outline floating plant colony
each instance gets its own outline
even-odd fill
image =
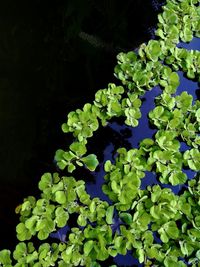
[[[200,82],[200,52],[196,50],[187,50],[187,43],[200,37],[200,0],[167,0],[162,13],[158,15],[158,23],[156,33],[156,39],[140,45],[137,52],[120,53],[117,57],[117,65],[115,69],[115,75],[119,80],[120,84],[108,84],[108,88],[97,91],[93,103],[86,103],[82,109],[78,109],[69,113],[66,121],[62,126],[63,133],[73,133],[74,140],[67,150],[60,149],[56,151],[55,158],[60,172],[43,174],[39,183],[41,194],[39,199],[29,195],[15,210],[20,216],[20,221],[16,228],[17,237],[19,241],[14,251],[6,249],[0,251],[0,267],[21,266],[45,267],[52,266],[66,267],[81,266],[93,267],[108,266],[112,267],[117,266],[112,260],[120,255],[131,255],[138,260],[138,266],[164,266],[169,267],[200,266],[200,150],[200,101],[194,98],[189,89],[178,93],[177,89],[180,83],[180,73],[184,73],[187,78]],[[72,176],[79,169],[89,169],[88,173],[94,173],[99,163],[97,156],[93,153],[89,154],[87,148],[89,140],[98,129],[105,127],[110,123],[110,127],[114,127],[113,118],[122,119],[129,129],[139,127],[139,120],[144,115],[141,111],[144,104],[144,97],[149,97],[152,92],[156,92],[154,99],[155,106],[148,112],[148,120],[153,130],[152,136],[140,139],[138,145],[129,149],[121,146],[115,151],[115,156],[105,161],[102,191],[107,200],[91,196],[87,189],[87,178]],[[144,183],[147,174],[152,174],[157,183]],[[176,192],[177,186],[182,189]],[[188,172],[194,174],[190,178]]]

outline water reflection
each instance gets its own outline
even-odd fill
[[[145,265],[141,264],[140,264],[138,260],[132,256],[132,251],[128,251],[126,255],[118,255],[115,257],[114,258],[114,262],[118,265],[116,266],[123,267],[141,267]]]
[[[199,92],[197,91],[200,90],[199,87],[199,83],[197,81],[191,80],[186,77],[185,73],[181,72],[183,71],[178,71],[178,73],[180,80],[180,84],[177,89],[176,95],[180,95],[183,91],[186,91],[193,96],[193,101],[199,99],[198,96]]]
[[[188,50],[200,50],[200,38],[196,37],[193,37],[192,41],[188,43],[181,42],[176,46],[179,48],[184,48]]]

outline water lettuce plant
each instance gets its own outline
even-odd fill
[[[176,92],[180,82],[177,70],[183,71],[189,79],[195,79],[200,81],[200,52],[176,47],[179,41],[190,42],[194,36],[200,37],[200,0],[167,0],[162,13],[158,15],[158,26],[156,32],[157,38],[141,45],[137,52],[120,53],[117,57],[117,65],[115,69],[115,76],[121,81],[122,85],[108,84],[108,88],[97,90],[93,103],[86,103],[83,108],[69,113],[66,121],[62,126],[63,133],[72,133],[74,140],[67,150],[58,149],[55,154],[55,160],[62,174],[56,172],[52,174],[48,172],[42,175],[38,185],[41,192],[38,198],[31,196],[26,197],[16,210],[19,215],[19,223],[16,227],[16,235],[19,242],[12,253],[9,249],[0,250],[0,266],[7,267],[47,267],[51,266],[68,267],[79,266],[96,267],[105,266],[105,261],[119,255],[125,255],[129,252],[145,266],[162,266],[169,267],[200,266],[200,134],[200,100],[194,101],[192,96],[186,90],[179,95]],[[94,172],[99,163],[96,154],[87,154],[87,147],[88,141],[99,128],[107,125],[112,118],[123,118],[125,124],[130,127],[137,127],[143,114],[140,109],[142,105],[142,97],[155,86],[160,86],[162,93],[155,98],[155,106],[148,114],[149,122],[157,131],[153,137],[141,140],[138,147],[129,149],[121,147],[116,150],[115,157],[106,161],[104,165],[105,176],[102,190],[108,197],[110,201],[104,201],[97,197],[91,198],[86,189],[86,184],[82,177],[77,177],[72,173],[79,168],[87,168],[90,172]],[[153,172],[158,182],[143,188],[142,184],[147,172]],[[64,228],[66,232],[59,237],[59,241],[53,243],[51,237]],[[182,192],[176,195],[168,185],[182,187]],[[196,174],[193,178],[189,179],[185,171],[189,169]],[[187,144],[188,149],[181,150],[181,143]],[[110,267],[118,266],[111,263]]]

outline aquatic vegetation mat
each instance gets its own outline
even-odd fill
[[[41,194],[39,199],[29,195],[16,209],[20,221],[16,228],[16,234],[19,242],[13,252],[7,249],[0,251],[0,265],[5,267],[16,266],[29,266],[40,267],[57,266],[61,267],[80,266],[94,267],[105,266],[115,267],[116,263],[108,264],[109,260],[114,258],[118,255],[125,255],[130,252],[144,266],[164,266],[169,267],[200,266],[200,142],[200,101],[190,94],[190,88],[177,95],[177,89],[180,83],[179,71],[184,72],[188,79],[200,81],[200,52],[196,50],[188,50],[177,46],[179,42],[190,42],[195,37],[200,38],[200,0],[168,0],[163,7],[163,13],[158,15],[158,26],[155,34],[157,39],[141,44],[137,52],[121,53],[117,55],[117,65],[115,69],[115,75],[119,80],[119,84],[108,84],[108,88],[96,91],[93,103],[86,103],[82,109],[78,109],[69,113],[62,127],[64,133],[73,135],[74,140],[67,150],[60,149],[56,150],[55,159],[61,172],[43,174],[39,183]],[[112,118],[123,118],[124,124],[130,127],[137,127],[142,116],[141,108],[143,104],[142,98],[148,91],[153,90],[155,86],[159,86],[163,91],[155,98],[155,106],[148,114],[149,122],[156,131],[153,137],[140,140],[139,146],[128,149],[122,146],[117,149],[115,159],[106,160],[104,167],[105,173],[102,191],[110,200],[104,201],[97,197],[91,198],[86,189],[86,184],[82,177],[73,177],[73,172],[84,167],[93,173],[99,164],[97,156],[87,150],[88,141],[100,127],[105,127]],[[149,171],[154,174],[159,183],[142,187],[143,180]],[[177,195],[173,190],[173,186],[182,186],[181,192]],[[193,171],[194,175],[192,179],[188,178],[187,170]],[[52,237],[57,234],[60,239],[52,243]],[[188,149],[182,150],[182,143]]]

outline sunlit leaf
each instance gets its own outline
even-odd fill
[[[106,211],[106,222],[109,224],[113,224],[113,218],[114,210],[114,206],[109,206]]]
[[[5,249],[4,249],[0,251],[0,263],[6,266],[9,265],[11,266],[12,262],[10,257],[11,253],[9,250]]]
[[[92,154],[89,155],[85,157],[81,158],[81,160],[86,166],[90,171],[94,171],[98,165],[99,163],[97,158],[96,155]]]
[[[57,191],[55,194],[55,200],[60,204],[65,204],[67,199],[66,197],[66,193],[63,191]]]

